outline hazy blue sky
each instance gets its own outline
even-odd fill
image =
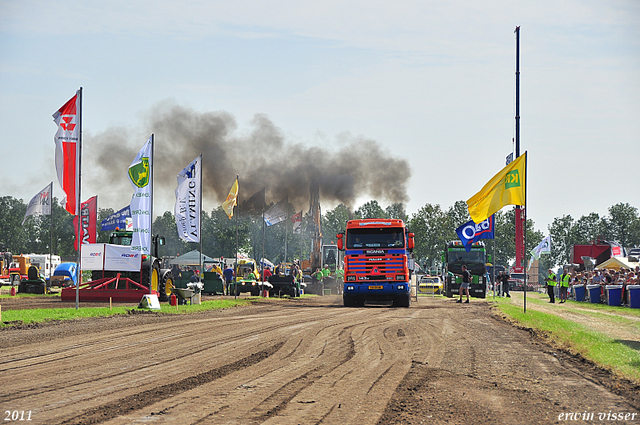
[[[639,170],[640,148],[640,1],[627,1],[337,1],[66,1],[0,0],[0,115],[3,183],[0,193],[28,200],[55,177],[53,158],[55,125],[50,116],[82,86],[84,90],[83,128],[85,144],[83,198],[99,194],[99,207],[119,209],[128,203],[132,190],[122,169],[122,180],[101,178],[93,145],[117,133],[121,151],[112,153],[127,165],[154,129],[150,125],[158,108],[170,103],[200,114],[223,114],[234,123],[228,140],[252,138],[256,113],[277,127],[287,146],[302,146],[333,154],[346,142],[372,141],[392,158],[406,160],[412,172],[406,186],[408,214],[414,213],[427,202],[447,208],[458,200],[468,200],[503,166],[515,133],[515,26],[521,26],[521,151],[529,151],[528,215],[544,233],[554,217],[570,214],[575,218],[594,212],[604,215],[610,206],[623,201],[640,208]],[[171,209],[175,199],[171,188],[156,192],[155,213]],[[154,170],[172,178],[187,162]],[[210,196],[203,207],[210,211],[223,201]],[[234,175],[217,183],[229,191]],[[287,152],[269,151],[261,155],[286,157]],[[371,199],[370,193],[358,193],[359,203]],[[156,150],[172,142],[157,138]]]

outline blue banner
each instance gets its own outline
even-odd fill
[[[117,228],[122,229],[126,229],[126,219],[131,217],[130,206],[127,206],[122,209],[112,214],[105,219],[101,223],[101,231],[114,230]]]
[[[492,215],[481,223],[476,224],[471,220],[455,230],[467,252],[470,251],[472,243],[476,242],[481,239],[494,239],[494,215]]]

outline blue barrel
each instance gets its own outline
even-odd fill
[[[585,286],[582,284],[578,285],[574,285],[573,288],[575,296],[575,301],[585,301]]]
[[[601,289],[600,285],[596,284],[591,284],[593,285],[587,285],[587,289],[589,292],[590,303],[600,303]]]
[[[621,306],[622,291],[623,285],[606,285],[605,288],[607,291],[608,306]]]
[[[640,285],[628,285],[626,288],[628,292],[629,298],[629,307],[632,308],[640,308]]]

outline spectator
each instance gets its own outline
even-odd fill
[[[570,285],[571,279],[571,275],[567,272],[566,268],[563,272],[563,274],[560,278],[560,303],[562,303],[566,302],[568,289]]]
[[[508,272],[507,271],[503,271],[501,276],[502,288],[502,295],[510,298],[509,285],[509,279],[510,277]]]
[[[470,273],[467,269],[467,265],[462,265],[462,282],[459,289],[459,300],[455,303],[462,303],[462,295],[465,291],[467,299],[466,299],[465,303],[469,303],[469,290],[471,281],[471,277]]]
[[[555,303],[555,296],[554,292],[556,284],[556,276],[552,269],[548,269],[549,274],[547,278],[546,279],[548,295],[549,295],[549,303]]]
[[[223,273],[225,284],[224,292],[227,293],[229,289],[235,275],[233,268],[229,265],[228,267],[224,269]]]

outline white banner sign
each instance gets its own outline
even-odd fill
[[[132,252],[129,246],[105,244],[105,254],[104,269],[108,271],[140,271],[141,269],[142,254]]]
[[[81,244],[81,262],[83,270],[102,270],[104,262],[104,244]]]
[[[177,175],[178,185],[175,192],[176,200],[174,211],[178,235],[183,241],[190,242],[200,242],[200,231],[201,177],[201,162],[202,156],[199,156]]]
[[[130,246],[126,246],[107,244],[83,244],[81,247],[81,257],[83,270],[127,271],[141,271],[142,254],[131,252]]]

